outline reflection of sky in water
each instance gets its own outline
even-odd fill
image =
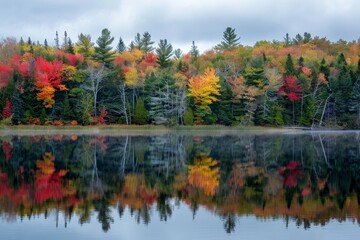
[[[253,216],[244,216],[237,218],[235,232],[228,234],[224,231],[222,220],[202,207],[199,208],[194,219],[191,211],[188,206],[180,203],[180,207],[176,206],[171,217],[166,222],[160,221],[156,211],[152,210],[152,215],[151,222],[147,225],[137,223],[127,209],[120,220],[116,210],[113,208],[113,215],[114,222],[108,232],[104,233],[101,228],[101,224],[97,221],[96,216],[92,217],[90,222],[81,226],[78,222],[78,218],[75,214],[65,229],[62,215],[59,220],[59,227],[56,229],[55,216],[51,215],[46,221],[42,215],[29,221],[26,217],[22,222],[19,219],[14,222],[9,223],[2,220],[0,226],[0,238],[5,240],[34,239],[69,240],[73,239],[104,240],[140,239],[153,240],[169,239],[174,240],[207,239],[205,240],[233,239],[260,240],[258,239],[295,240],[313,239],[342,240],[354,240],[360,238],[360,228],[358,224],[350,221],[340,222],[333,220],[328,223],[324,226],[318,226],[312,225],[310,229],[304,230],[303,227],[297,227],[295,223],[291,220],[287,228],[283,219],[269,220],[257,219]]]

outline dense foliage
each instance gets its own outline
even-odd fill
[[[64,44],[59,43],[58,34],[55,47],[48,46],[46,39],[43,44],[9,38],[0,41],[0,108],[7,123],[18,124],[68,124],[74,122],[84,125],[102,123],[183,125],[188,124],[259,125],[279,126],[284,125],[357,128],[360,126],[359,82],[360,60],[360,43],[343,41],[331,42],[325,38],[313,37],[308,33],[298,34],[293,40],[288,36],[282,41],[259,41],[253,47],[241,45],[234,29],[229,27],[223,33],[223,40],[212,49],[200,54],[194,41],[188,54],[184,54],[180,49],[174,49],[166,39],[161,39],[156,48],[149,33],[138,34],[127,48],[120,37],[115,50],[112,46],[115,40],[108,29],[104,29],[94,45],[90,35],[80,33],[77,43],[73,44],[65,31]],[[139,120],[139,107],[144,115]],[[98,121],[102,110],[102,119]],[[144,102],[139,104],[140,98]]]

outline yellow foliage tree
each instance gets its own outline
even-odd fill
[[[198,77],[194,77],[190,79],[188,84],[189,90],[188,97],[194,97],[196,108],[195,116],[196,118],[196,123],[200,124],[203,122],[202,118],[211,111],[209,105],[218,100],[217,97],[221,93],[219,92],[220,86],[219,81],[219,77],[215,75],[215,69],[211,68],[207,68],[204,73],[204,74]]]

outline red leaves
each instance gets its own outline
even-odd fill
[[[10,62],[10,66],[13,70],[18,72],[22,74],[23,77],[25,77],[29,76],[28,65],[28,63],[22,59],[22,57],[18,55],[14,55]]]
[[[0,63],[0,88],[7,86],[9,80],[10,68],[10,67],[4,64]]]
[[[285,167],[283,167],[279,169],[279,174],[283,176],[283,182],[285,187],[290,187],[288,188],[295,187],[296,187],[298,183],[298,180],[300,180],[303,174],[303,171],[299,162],[293,160]]]
[[[153,52],[149,52],[151,53],[148,53],[145,57],[143,61],[144,61],[149,64],[154,64],[156,61],[157,57]]]
[[[56,87],[60,90],[66,90],[65,86],[60,84],[61,82],[61,75],[62,63],[58,61],[49,62],[40,57],[36,60],[35,65],[35,75],[34,75],[36,82],[36,86],[39,92],[37,95],[37,99],[43,101],[43,105],[47,108],[52,108],[52,106],[55,102],[53,99]]]
[[[58,86],[61,82],[61,75],[60,75],[62,67],[62,62],[58,61],[49,62],[40,57],[36,60],[35,65],[35,73],[36,85],[40,87],[47,86],[51,86],[57,88]]]
[[[120,65],[120,66],[124,65],[125,61],[123,58],[119,57],[117,57],[114,61],[113,63],[115,67],[116,66]]]
[[[283,85],[278,91],[278,92],[280,95],[284,95],[288,97],[290,101],[294,102],[295,101],[301,100],[302,86],[302,84],[298,83],[298,78],[297,80],[296,76],[287,76],[284,78]]]
[[[8,100],[10,99],[6,99],[5,106],[2,112],[2,119],[6,119],[11,117],[12,113],[12,106],[10,101]]]
[[[95,122],[103,125],[106,125],[106,121],[105,119],[107,115],[107,112],[105,108],[104,108],[100,110],[100,115],[98,117],[94,117]]]

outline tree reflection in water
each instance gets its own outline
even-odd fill
[[[253,215],[260,218],[283,218],[305,228],[310,228],[312,224],[325,224],[334,218],[340,221],[350,218],[360,222],[360,148],[358,133],[342,134],[318,133],[314,134],[280,135],[254,135],[196,136],[189,134],[171,134],[152,136],[69,136],[65,135],[49,136],[6,136],[1,138],[0,163],[0,214],[3,219],[11,220],[17,217],[30,219],[40,214],[46,217],[53,213],[57,226],[59,213],[65,216],[65,226],[74,214],[78,215],[80,224],[85,224],[95,217],[101,224],[103,231],[108,231],[114,221],[112,209],[116,208],[121,219],[127,209],[138,223],[147,224],[157,215],[161,221],[167,221],[181,202],[187,204],[193,213],[194,218],[199,207],[205,208],[219,216],[223,221],[224,228],[227,233],[233,232],[238,218],[244,215]]]

